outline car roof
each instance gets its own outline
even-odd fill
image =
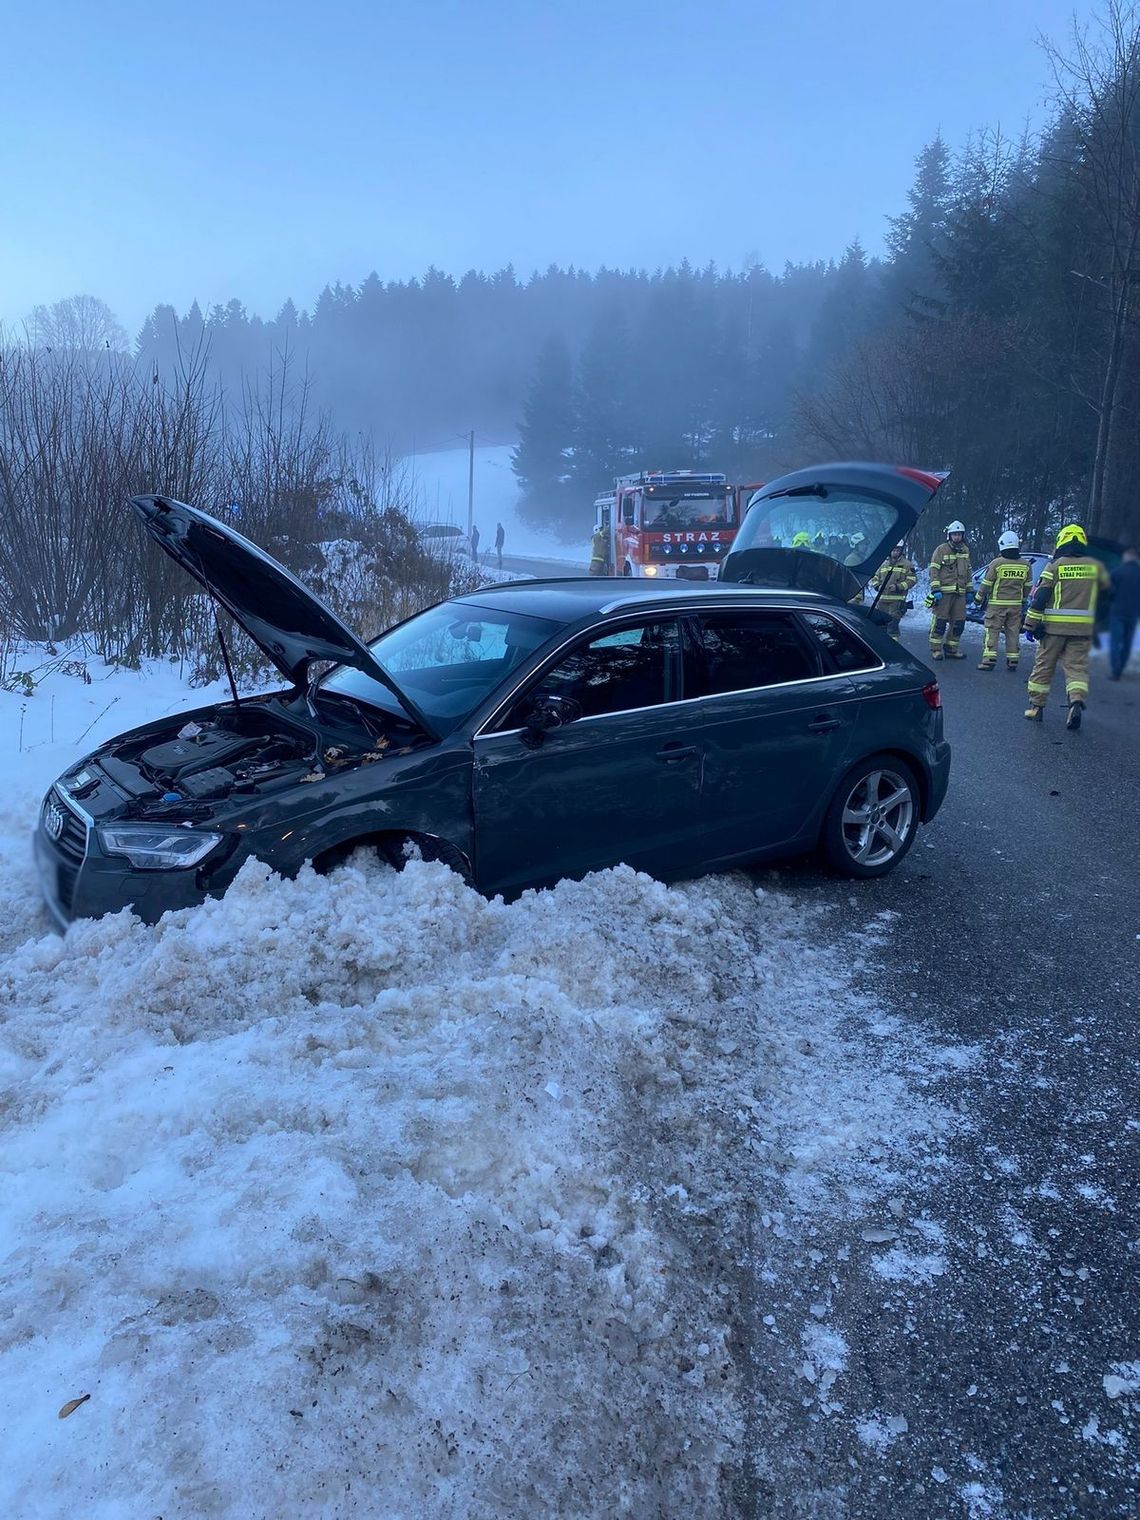
[[[690,604],[707,606],[784,604],[817,605],[831,599],[812,592],[666,579],[583,577],[517,581],[487,587],[455,599],[457,603],[528,614],[567,624],[597,616],[615,614],[625,611],[666,607],[679,598]]]

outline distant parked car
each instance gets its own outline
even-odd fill
[[[416,531],[421,548],[433,558],[448,561],[465,556],[468,551],[468,543],[466,535],[462,529],[452,524],[444,523],[428,523],[418,525]]]
[[[667,878],[820,848],[835,867],[853,877],[879,877],[897,865],[944,800],[950,765],[937,682],[928,668],[888,635],[885,617],[847,604],[893,544],[910,529],[942,481],[922,472],[858,464],[795,472],[757,492],[718,583],[599,578],[515,582],[446,600],[365,644],[289,572],[232,529],[188,505],[160,496],[135,496],[130,504],[155,542],[228,609],[289,683],[277,692],[201,708],[122,734],[67,770],[44,798],[35,843],[44,897],[59,924],[132,906],[146,921],[224,891],[249,857],[291,875],[307,860],[324,867],[367,845],[398,865],[408,844],[457,870],[482,891],[510,893],[625,862]],[[824,554],[774,547],[815,532],[859,539],[864,558],[847,566]]]

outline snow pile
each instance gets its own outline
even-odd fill
[[[126,914],[30,943],[8,958],[1,977],[4,1182],[0,1237],[11,1244],[0,1302],[8,1450],[27,1454],[0,1476],[0,1512],[114,1514],[143,1497],[146,1512],[317,1513],[336,1505],[367,1515],[555,1513],[565,1496],[579,1512],[604,1514],[631,1493],[640,1507],[699,1510],[711,1503],[733,1426],[725,1332],[691,1285],[691,1264],[653,1224],[653,1198],[639,1195],[641,1136],[612,1123],[637,1097],[680,1086],[684,1057],[653,1011],[681,975],[702,1000],[724,991],[711,948],[716,924],[707,896],[668,891],[626,870],[508,907],[484,901],[441,867],[414,862],[401,876],[363,859],[326,878],[282,882],[251,866],[224,900],[145,929]],[[628,912],[655,932],[634,947],[614,928]],[[54,1417],[65,1400],[90,1391],[92,1399],[64,1423]]]

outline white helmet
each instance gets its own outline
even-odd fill
[[[946,526],[945,531],[948,535],[956,533],[966,534],[966,530],[965,525],[959,520],[953,520]]]
[[[850,542],[853,547],[857,546],[865,541],[865,535],[860,530],[851,535]]]
[[[1020,546],[1018,535],[1010,531],[1006,531],[999,536],[998,543],[998,547],[1000,551],[1018,550]]]

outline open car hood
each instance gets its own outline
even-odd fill
[[[850,463],[812,467],[785,475],[759,488],[751,497],[746,516],[720,572],[720,581],[815,591],[846,601],[858,596],[893,546],[907,536],[949,474],[889,465]]]
[[[357,668],[389,689],[416,724],[434,736],[432,728],[371,654],[367,646],[287,569],[246,538],[204,512],[172,498],[156,495],[131,496],[129,504],[153,540],[223,606],[290,682],[305,687],[311,663],[331,661]]]

